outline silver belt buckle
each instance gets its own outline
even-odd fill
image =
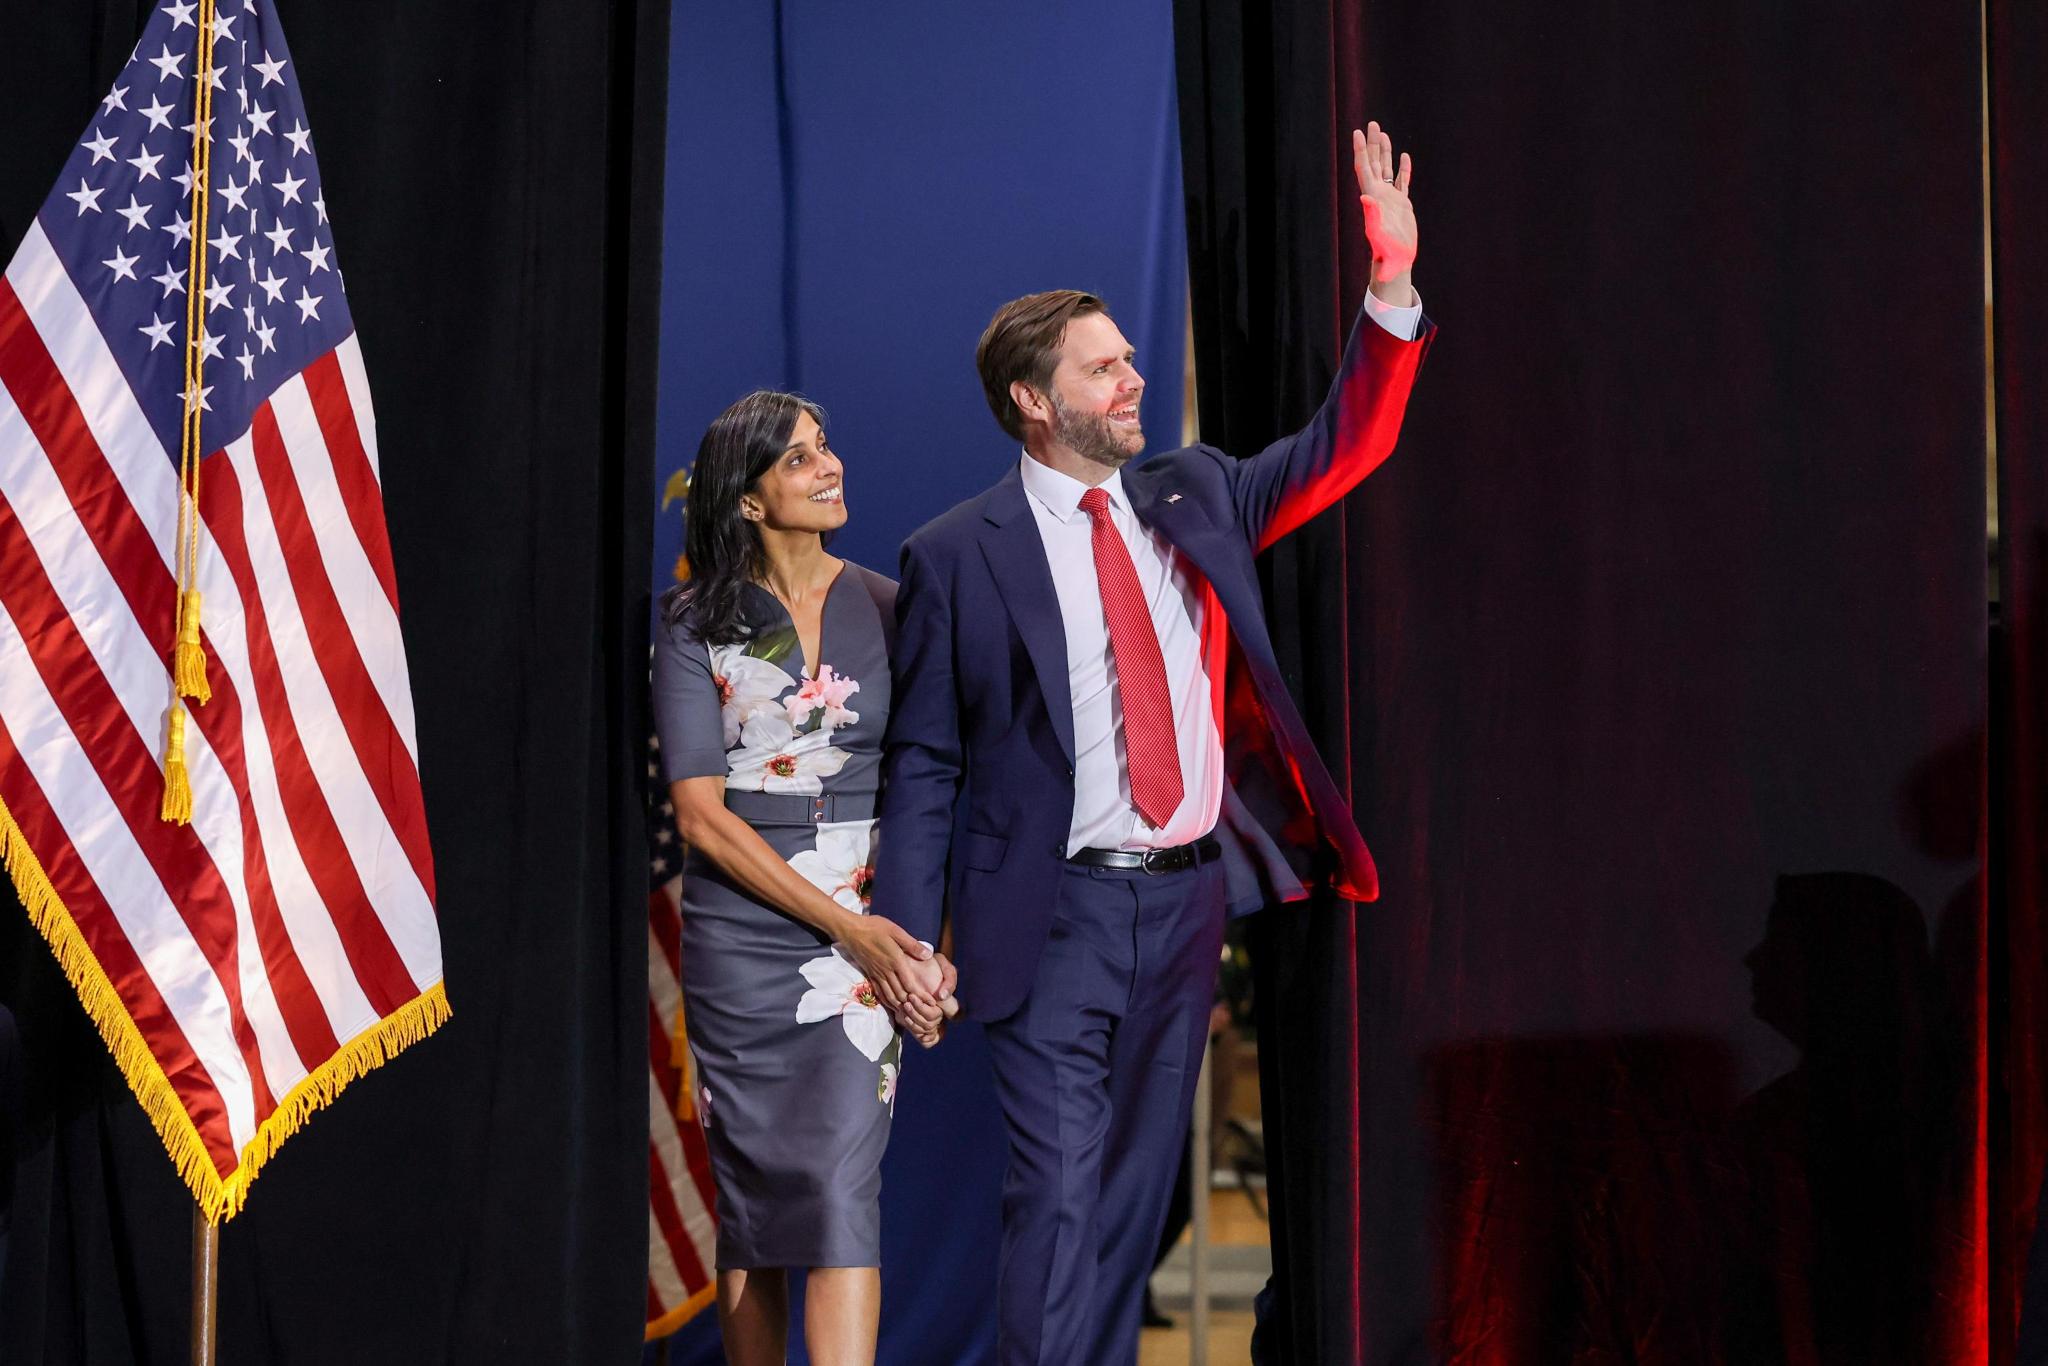
[[[1142,856],[1142,870],[1149,875],[1157,875],[1174,870],[1165,862],[1165,856],[1175,851],[1168,849],[1147,849]]]

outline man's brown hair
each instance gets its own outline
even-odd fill
[[[977,345],[976,362],[988,404],[998,423],[1014,440],[1023,438],[1022,417],[1009,391],[1013,382],[1022,381],[1048,394],[1067,324],[1074,318],[1107,311],[1100,297],[1076,290],[1054,290],[1027,295],[1005,304],[996,311]]]

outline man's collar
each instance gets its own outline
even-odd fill
[[[1026,452],[1021,455],[1020,477],[1026,495],[1064,522],[1083,515],[1079,507],[1081,498],[1090,486],[1041,462]],[[1114,508],[1127,515],[1131,513],[1131,505],[1118,470],[1098,486],[1106,491]]]

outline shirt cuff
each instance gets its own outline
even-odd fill
[[[1422,306],[1419,291],[1415,294],[1415,302],[1410,306],[1398,307],[1385,303],[1368,289],[1365,296],[1365,311],[1374,322],[1400,340],[1411,341],[1417,336],[1422,315]]]

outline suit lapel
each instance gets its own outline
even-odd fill
[[[1126,469],[1124,479],[1132,510],[1138,520],[1184,555],[1215,591],[1227,615],[1233,619],[1252,606],[1243,599],[1241,575],[1218,573],[1228,565],[1218,538],[1229,533],[1219,531],[1197,498],[1178,495],[1180,491],[1151,477],[1154,467],[1150,463],[1135,470]]]
[[[1070,765],[1076,756],[1071,691],[1062,615],[1041,536],[1027,506],[1019,475],[1014,467],[989,495],[983,513],[989,525],[982,534],[981,547],[999,591],[1031,659],[1053,725]]]

